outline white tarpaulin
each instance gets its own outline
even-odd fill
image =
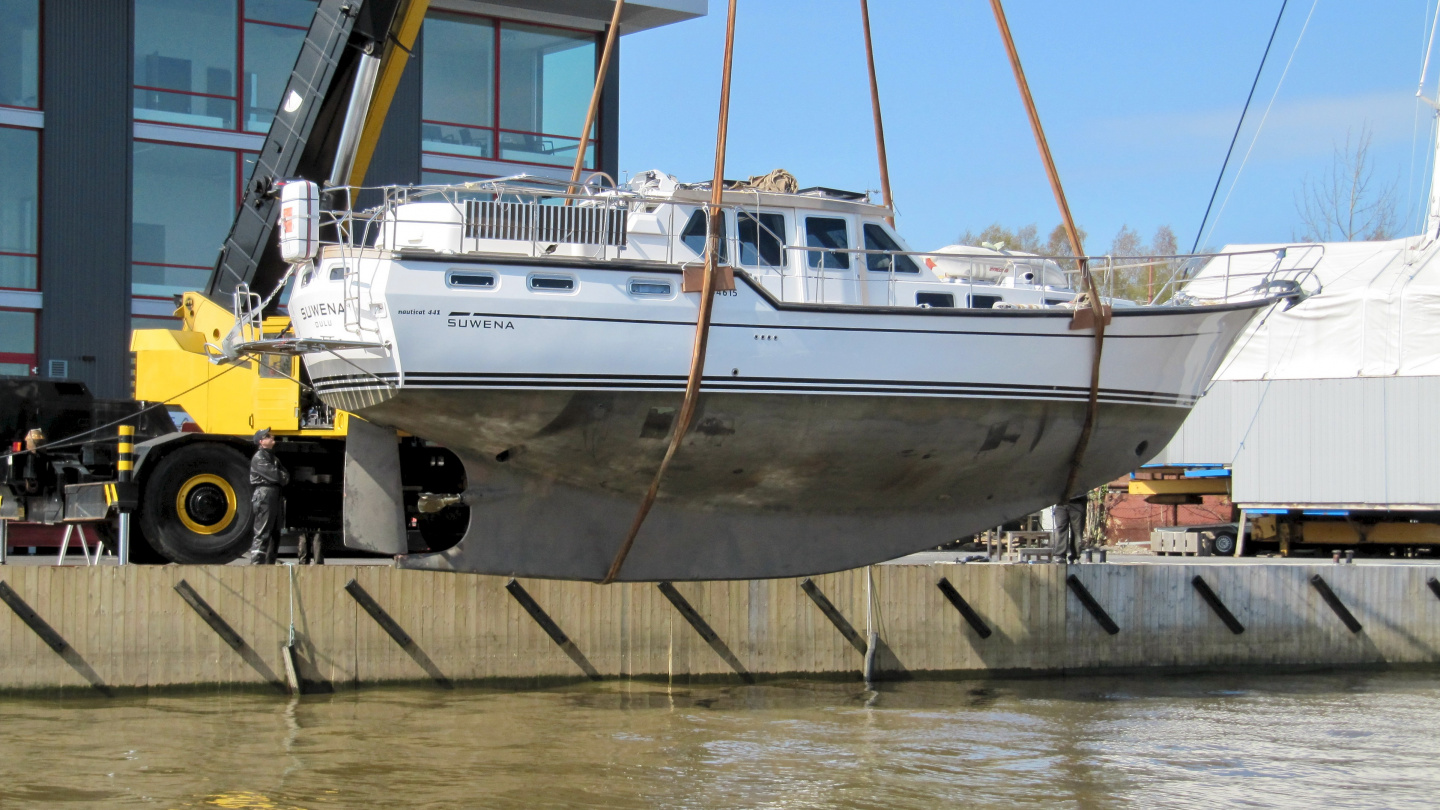
[[[1440,375],[1440,242],[1422,236],[1382,242],[1355,242],[1289,246],[1282,260],[1273,251],[1210,260],[1184,290],[1196,298],[1216,298],[1254,284],[1279,263],[1285,278],[1306,275],[1301,286],[1314,294],[1287,310],[1277,307],[1256,321],[1240,339],[1216,375],[1217,380],[1304,379]],[[1229,245],[1222,252],[1272,251],[1285,245]],[[1313,275],[1302,272],[1313,266]]]

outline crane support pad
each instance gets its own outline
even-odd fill
[[[408,550],[406,535],[399,448],[395,431],[353,417],[348,426],[344,467],[344,496],[342,516],[344,546],[348,548],[393,555],[405,554]]]

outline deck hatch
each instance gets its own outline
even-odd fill
[[[464,236],[470,239],[511,240],[555,244],[559,243],[616,246],[626,246],[628,209],[587,206],[565,206],[483,200],[466,200]]]

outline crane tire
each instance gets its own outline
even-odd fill
[[[223,564],[235,560],[248,549],[251,539],[251,489],[248,479],[248,459],[234,447],[214,442],[200,442],[181,447],[159,458],[145,479],[138,518],[144,536],[153,549],[167,560],[184,564]]]

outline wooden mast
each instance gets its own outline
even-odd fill
[[[890,184],[887,155],[873,50],[868,0],[860,0],[872,106],[872,113],[878,158],[883,205],[891,212],[886,218],[887,223],[894,228],[894,207]]]

